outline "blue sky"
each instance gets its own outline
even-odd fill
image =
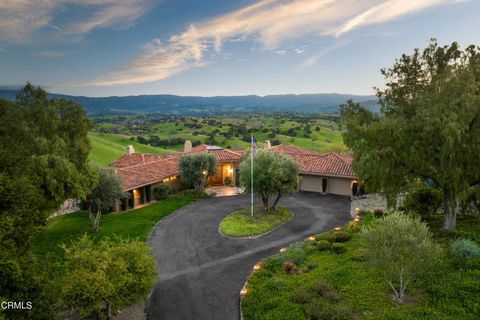
[[[0,85],[20,85],[28,81],[41,86],[52,92],[92,96],[128,95],[168,93],[182,95],[224,95],[306,93],[320,93],[333,92],[359,94],[373,94],[372,88],[384,84],[378,69],[392,65],[393,61],[403,53],[409,53],[416,47],[424,48],[431,37],[436,37],[441,45],[457,40],[463,47],[470,44],[480,45],[480,0],[335,0],[162,0],[0,0]]]

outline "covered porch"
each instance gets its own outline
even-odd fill
[[[211,186],[218,186],[227,185],[234,186],[236,185],[237,177],[236,171],[234,167],[234,162],[222,162],[217,164],[216,174],[212,176],[208,177],[208,184]]]

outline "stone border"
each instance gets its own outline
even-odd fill
[[[240,210],[238,210],[230,213],[221,220],[218,226],[218,233],[223,237],[229,239],[255,239],[268,234],[276,230],[284,225],[290,221],[295,217],[295,215],[291,210],[287,208],[290,212],[291,213],[291,217],[289,219],[273,228],[261,234],[244,237],[234,237],[228,236],[221,232],[220,225],[221,222],[228,216]]]

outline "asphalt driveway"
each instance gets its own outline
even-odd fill
[[[160,221],[154,228],[149,238],[149,244],[153,249],[156,258],[160,276],[150,300],[147,312],[148,319],[173,320],[239,320],[239,293],[254,264],[263,258],[272,255],[280,249],[295,241],[301,240],[310,235],[344,224],[349,220],[350,200],[344,197],[301,192],[282,200],[280,204],[292,210],[294,217],[281,227],[263,236],[252,239],[230,239],[219,234],[218,227],[222,218],[232,212],[249,206],[249,196],[238,196],[206,199],[201,200],[182,208]]]

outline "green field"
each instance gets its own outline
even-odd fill
[[[102,166],[107,166],[115,160],[125,153],[126,146],[130,144],[134,146],[136,152],[159,154],[167,154],[173,152],[173,150],[167,150],[163,148],[154,147],[138,143],[138,142],[129,140],[129,136],[118,134],[105,134],[93,132],[89,132],[89,136],[91,143],[92,149],[90,153],[90,160],[95,164]]]
[[[183,140],[191,140],[195,144],[204,143],[232,149],[246,149],[250,143],[250,135],[252,131],[260,148],[265,140],[269,140],[274,144],[292,144],[309,149],[323,152],[334,151],[347,151],[337,124],[338,116],[334,115],[312,115],[308,117],[288,114],[260,115],[243,115],[208,116],[196,117],[191,116],[179,117],[156,115],[115,115],[92,117],[95,123],[94,132],[90,133],[90,138],[92,142],[92,151],[90,157],[92,162],[105,166],[123,154],[126,146],[131,143],[137,152],[164,154],[183,150]]]

